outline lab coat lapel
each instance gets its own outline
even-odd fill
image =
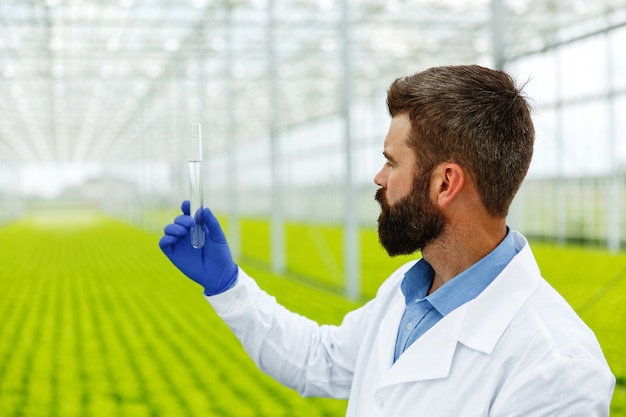
[[[383,375],[380,387],[414,381],[442,378],[448,376],[456,348],[459,335],[464,323],[467,307],[465,305],[458,308],[446,316],[436,325],[431,328],[413,343]]]
[[[380,368],[379,369],[380,374],[385,374],[393,364],[393,360],[398,329],[401,320],[405,309],[405,298],[398,287],[397,293],[392,299],[391,303],[387,306],[386,313],[379,325],[376,341],[377,360]]]
[[[518,254],[501,273],[499,277],[474,300],[470,302],[466,321],[459,336],[459,341],[470,348],[489,354],[493,351],[500,338],[521,307],[538,287],[541,279],[539,268],[529,247],[526,243]]]
[[[494,281],[477,298],[466,303],[448,314],[413,343],[394,364],[390,365],[392,361],[398,326],[404,309],[404,302],[398,303],[401,307],[399,315],[395,310],[388,322],[384,320],[381,324],[379,343],[380,362],[383,368],[380,387],[413,381],[427,380],[448,377],[459,341],[470,348],[489,354],[492,352],[499,339],[521,306],[538,286],[540,279],[539,269],[528,245],[524,238],[516,234],[515,239],[520,251]]]

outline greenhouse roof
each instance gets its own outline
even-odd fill
[[[547,0],[408,0],[382,1],[296,0],[291,1],[255,0],[223,1],[194,0],[34,0],[0,3],[0,161],[30,164],[72,164],[105,163],[116,158],[151,125],[196,108],[214,136],[213,150],[225,146],[226,130],[236,125],[239,139],[253,138],[273,124],[278,129],[325,115],[339,113],[346,97],[355,100],[380,94],[394,78],[431,66],[456,63],[476,63],[493,66],[596,32],[625,22],[626,2],[622,0],[583,1]],[[158,151],[150,155],[159,160],[168,158],[168,144],[152,143]],[[153,135],[156,142],[168,135]]]

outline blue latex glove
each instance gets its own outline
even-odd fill
[[[238,268],[234,262],[224,234],[217,220],[210,209],[206,208],[195,215],[202,215],[203,219],[205,235],[205,245],[201,248],[194,248],[191,243],[191,229],[196,223],[194,218],[190,216],[190,202],[186,199],[181,206],[183,214],[176,217],[173,224],[168,224],[164,229],[164,235],[159,242],[160,248],[175,266],[188,277],[204,287],[205,294],[210,295],[218,294],[232,287],[237,280]]]

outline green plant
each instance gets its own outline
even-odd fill
[[[302,397],[260,373],[223,322],[215,315],[203,297],[201,288],[181,275],[158,250],[159,234],[141,230],[95,213],[66,216],[37,216],[0,228],[0,244],[0,416],[90,416],[150,417],[169,416],[342,416],[345,412],[346,401]],[[297,279],[276,276],[267,270],[269,227],[264,219],[243,222],[242,266],[269,292],[290,309],[323,323],[339,323],[344,314],[373,296],[378,286],[394,269],[412,257],[388,258],[377,242],[375,229],[361,231],[362,301],[347,301],[342,295],[341,231],[338,227],[297,224],[287,224],[288,268]],[[618,381],[612,407],[612,416],[626,415],[626,362],[622,353],[626,338],[621,330],[626,316],[626,253],[612,254],[602,250],[538,244],[532,246],[544,275],[566,298],[596,333]],[[330,256],[334,263],[319,260]],[[299,279],[310,272],[308,280]]]

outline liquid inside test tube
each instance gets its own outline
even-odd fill
[[[190,182],[190,214],[194,217],[196,224],[191,231],[191,242],[193,247],[200,248],[204,246],[205,242],[205,238],[202,213],[203,209],[203,193],[202,170],[202,136],[200,124],[192,124],[189,126],[190,140],[189,168]]]

